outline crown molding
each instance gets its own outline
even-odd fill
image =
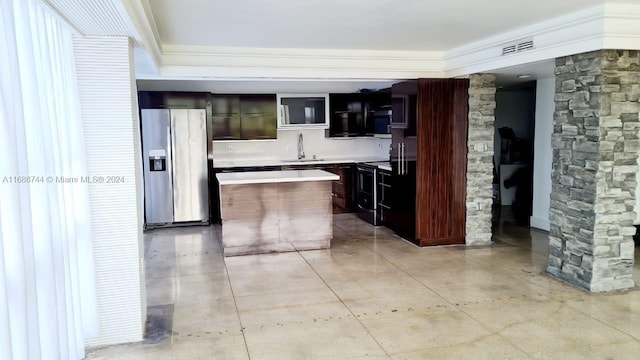
[[[552,44],[521,53],[507,56],[500,56],[500,52],[492,51],[490,56],[485,56],[481,53],[474,53],[470,55],[468,59],[456,66],[452,66],[445,72],[448,77],[454,77],[466,74],[481,73],[494,71],[500,69],[552,59],[565,55],[577,54],[602,49],[602,36],[598,35],[594,35],[575,40]]]
[[[607,4],[603,22],[603,48],[608,49],[619,49],[640,50],[640,5]]]
[[[640,4],[630,4],[612,3],[608,3],[604,5],[605,10],[604,12],[606,17],[615,18],[613,17],[628,18],[633,18],[640,19]]]
[[[308,49],[221,47],[197,46],[163,45],[163,65],[160,75],[179,76],[194,74],[210,77],[218,77],[228,73],[233,78],[245,73],[247,77],[273,77],[280,76],[289,77],[295,73],[295,77],[308,78],[321,78],[334,77],[391,79],[425,77],[444,77],[443,52],[407,51],[364,50]]]
[[[313,57],[336,58],[340,59],[344,58],[363,59],[373,57],[393,60],[398,59],[440,60],[444,52],[436,51],[419,51],[385,50],[325,49],[303,48],[268,48],[246,47],[229,47],[203,46],[164,44],[162,47],[163,53],[167,55],[176,54],[183,54],[192,55],[196,54],[217,56],[224,55],[266,56],[301,57]]]
[[[577,11],[563,16],[550,19],[531,25],[519,28],[465,45],[445,51],[445,60],[448,61],[463,56],[481,52],[487,49],[498,47],[515,42],[522,39],[527,39],[581,25],[587,23],[592,23],[602,18],[604,6],[596,6]]]
[[[447,51],[445,57],[445,74],[450,77],[478,72],[483,72],[550,59],[573,54],[607,48],[628,49],[640,49],[640,5],[620,4],[607,4],[578,11],[564,16],[551,19]],[[520,53],[502,56],[502,47],[523,39],[532,39],[535,45],[534,49]]]
[[[281,80],[313,80],[360,81],[364,79],[368,81],[408,79],[417,78],[441,78],[445,75],[440,71],[418,71],[371,69],[319,68],[263,67],[248,67],[190,66],[163,66],[159,77],[148,76],[138,77],[142,79],[164,79],[168,78],[181,79],[215,79],[222,80],[231,79],[235,80],[248,79]]]
[[[137,61],[136,70],[144,69],[145,74],[149,72],[159,74],[159,70],[162,64],[163,54],[160,40],[158,32],[148,0],[116,0],[126,17],[131,20],[131,27],[135,32],[137,36],[134,37],[136,41],[135,46],[144,51],[136,51],[136,55],[140,57],[144,56],[147,60],[145,65]]]

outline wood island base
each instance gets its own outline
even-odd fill
[[[231,256],[329,248],[333,237],[331,181],[303,181],[295,182],[261,183],[220,185],[220,193],[222,225],[222,243],[225,256]]]

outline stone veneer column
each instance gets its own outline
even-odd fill
[[[495,108],[496,107],[495,96],[496,89],[495,84],[495,75],[489,74],[474,74],[470,76],[469,95],[469,113],[467,175],[466,218],[466,245],[487,245],[491,243],[492,233],[492,190],[493,172]]]
[[[552,183],[550,214],[549,259],[548,272],[554,276],[579,287],[596,292],[633,288],[632,270],[634,255],[634,212],[639,141],[640,51],[600,50],[556,59],[556,109],[554,117]]]

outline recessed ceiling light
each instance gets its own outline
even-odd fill
[[[531,77],[531,75],[529,74],[520,74],[522,75],[517,75],[517,78],[522,79],[526,79]]]

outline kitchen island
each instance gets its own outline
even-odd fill
[[[286,170],[284,171],[267,171],[220,173],[216,175],[220,188],[220,203],[222,223],[222,242],[225,256],[268,253],[329,248],[333,236],[332,211],[332,180],[338,180],[339,176],[323,170]]]

